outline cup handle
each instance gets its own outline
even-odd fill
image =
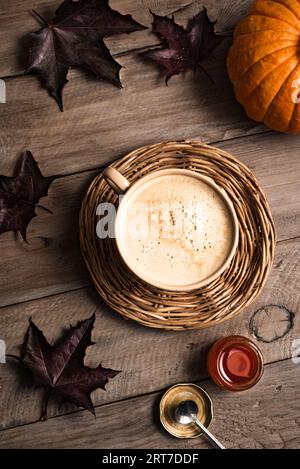
[[[130,182],[118,171],[112,167],[107,167],[103,172],[103,176],[106,181],[109,185],[116,193],[120,195],[125,193],[129,187],[130,186]]]

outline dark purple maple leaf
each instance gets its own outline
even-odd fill
[[[156,33],[162,42],[161,46],[157,48],[148,50],[142,54],[147,58],[152,59],[167,70],[166,85],[169,79],[173,76],[190,69],[194,71],[198,68],[208,74],[201,64],[225,38],[215,34],[214,25],[209,19],[205,8],[200,13],[190,20],[187,29],[175,23],[174,18],[170,18],[152,13],[154,19],[152,25],[153,32]]]
[[[44,177],[40,171],[38,165],[30,151],[26,151],[20,160],[16,168],[15,177],[9,177],[0,175],[0,234],[9,231],[20,232],[26,242],[26,231],[29,223],[36,216],[35,209],[41,198],[47,196],[49,188],[55,177]]]
[[[81,67],[91,72],[99,79],[106,80],[121,88],[119,74],[121,66],[111,55],[103,40],[105,36],[136,31],[145,29],[145,27],[136,22],[130,15],[123,15],[109,6],[108,0],[65,0],[57,10],[52,21],[48,22],[35,12],[34,12],[46,26],[37,32],[31,34],[32,45],[29,51],[28,65],[25,74],[36,73],[41,78],[49,92],[56,100],[62,112],[63,110],[62,91],[67,81],[67,74],[70,67]]]
[[[40,329],[30,319],[30,324],[25,338],[23,354],[21,360],[32,372],[37,385],[43,386],[48,391],[43,410],[42,419],[47,419],[47,405],[49,396],[52,392],[61,402],[70,402],[75,404],[88,410],[95,415],[94,407],[90,395],[97,388],[105,389],[105,386],[110,378],[113,378],[121,372],[104,368],[100,365],[95,368],[89,368],[84,363],[85,352],[87,347],[94,344],[91,339],[91,333],[94,326],[95,318],[95,314],[93,316],[78,323],[76,327],[71,327],[63,334],[61,338],[55,346],[51,346],[46,339]]]

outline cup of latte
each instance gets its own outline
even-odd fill
[[[154,171],[142,177],[132,184],[116,169],[109,167],[102,173],[107,182],[121,197],[115,220],[114,233],[118,250],[125,263],[139,278],[151,285],[163,290],[180,292],[198,289],[211,282],[224,272],[232,260],[237,247],[239,234],[237,217],[232,203],[225,191],[209,178],[187,169],[166,169]]]

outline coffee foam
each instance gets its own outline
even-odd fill
[[[221,267],[228,256],[233,242],[233,229],[232,218],[228,208],[221,196],[207,183],[194,177],[185,175],[163,175],[149,182],[145,187],[141,187],[131,198],[127,215],[127,221],[125,244],[127,253],[137,269],[149,278],[158,282],[176,286],[184,284],[188,285],[201,281],[213,274]]]

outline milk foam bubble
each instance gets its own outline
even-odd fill
[[[124,245],[137,270],[149,278],[161,283],[165,283],[175,286],[184,284],[189,285],[203,280],[213,274],[221,267],[228,256],[232,247],[233,239],[233,226],[232,217],[224,200],[209,184],[192,176],[182,175],[163,175],[152,180],[133,194],[128,205],[126,220],[127,225],[124,230],[125,236]]]

